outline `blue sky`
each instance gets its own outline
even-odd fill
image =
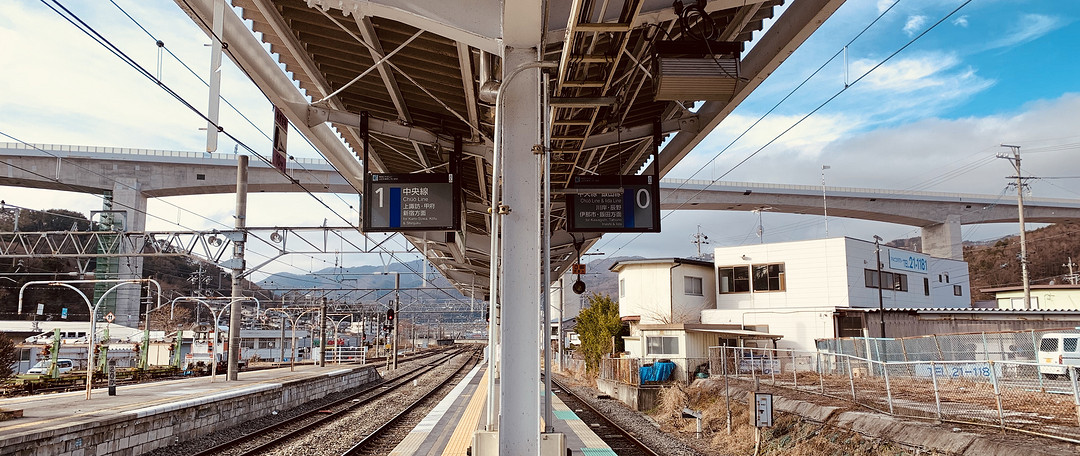
[[[1080,81],[1075,48],[1080,41],[1080,2],[974,0],[739,167],[733,167],[845,87],[844,57],[832,60],[802,88],[728,149],[724,148],[891,5],[891,1],[850,0],[713,133],[672,172],[672,177],[821,185],[821,165],[829,165],[827,185],[1001,195],[1012,169],[1006,160],[992,160],[1002,142],[1024,145],[1025,172],[1042,176],[1080,175],[1080,127]],[[0,56],[6,67],[0,79],[0,132],[31,142],[201,151],[204,143],[203,122],[38,1],[16,0],[0,3]],[[688,240],[698,224],[718,246],[757,242],[757,217],[753,214],[685,211],[668,216],[663,234],[610,236],[600,243],[607,254],[652,256],[691,255],[695,247]],[[900,1],[848,48],[846,69],[850,83],[963,3],[959,1]],[[172,1],[115,0],[201,76],[208,72],[206,38]],[[223,125],[257,150],[269,148],[270,105],[231,62],[225,61],[223,92],[259,129],[223,105]],[[110,2],[63,2],[149,70],[157,72],[158,47]],[[203,216],[231,226],[232,197],[184,197],[150,202],[149,229],[217,228]],[[330,215],[324,210],[297,210],[284,217],[274,206],[314,207],[308,196],[288,195],[269,198],[253,195],[250,225],[317,225]],[[37,209],[63,207],[88,212],[101,204],[90,196],[0,187],[0,200]],[[824,221],[816,217],[763,213],[766,242],[823,237]],[[919,235],[916,228],[851,220],[829,219],[829,234],[869,239],[876,234],[889,238]],[[206,106],[206,88],[171,56],[162,56],[162,79],[198,107]],[[1034,196],[1080,198],[1080,180],[1045,180],[1031,185]],[[965,239],[978,240],[1014,233],[1015,225],[965,227]],[[297,157],[314,155],[298,135],[290,135],[290,149]],[[343,214],[356,198],[321,197]],[[220,150],[231,151],[234,145],[224,139]]]

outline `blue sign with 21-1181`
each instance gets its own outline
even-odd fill
[[[924,255],[919,254],[902,250],[898,250],[888,249],[889,263],[889,268],[895,270],[903,270],[924,273],[928,272],[928,257]]]

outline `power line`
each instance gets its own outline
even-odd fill
[[[218,124],[210,122],[209,118],[181,96],[136,62],[92,27],[66,8],[57,0],[52,1],[63,11],[63,13],[47,3],[41,0],[47,6],[96,42],[104,47],[142,75],[149,79],[190,110],[219,129],[221,133],[231,139],[251,154],[265,162],[270,163],[267,158],[258,153]],[[343,216],[299,182],[292,180],[297,186],[349,226],[360,231],[349,219]],[[401,264],[406,264],[392,252],[384,247],[380,247],[394,259]],[[413,274],[420,275],[417,271],[409,269]],[[205,20],[197,16],[200,21],[205,25]]]
[[[705,191],[711,186],[725,177],[813,115],[835,99],[916,42],[972,1],[967,0],[936,22],[880,61],[856,79],[842,88],[774,137],[732,167],[686,200],[690,202],[696,195]],[[691,175],[691,179],[710,165],[752,129],[778,108],[783,103],[833,60],[843,53],[844,49],[852,44],[894,7],[898,0],[881,13],[844,46],[805,79],[757,120],[748,127],[712,158]],[[611,252],[610,256],[619,251],[640,237],[641,233]],[[683,202],[662,217],[663,219],[687,203]],[[613,241],[609,241],[597,248],[601,248]]]

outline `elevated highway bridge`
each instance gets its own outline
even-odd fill
[[[118,201],[120,207],[146,207],[146,198],[187,195],[235,193],[236,156],[231,154],[64,145],[0,143],[0,185],[75,191],[98,194],[108,191],[131,200]],[[1015,199],[991,195],[903,191],[840,187],[825,187],[824,192],[830,216],[892,223],[922,228],[923,252],[938,257],[962,259],[961,225],[1016,222],[1018,215]],[[816,186],[693,180],[663,179],[660,186],[662,210],[752,211],[767,208],[770,212],[815,215],[823,215],[823,188]],[[249,192],[272,192],[359,193],[358,189],[329,163],[319,159],[290,159],[287,177],[265,162],[255,161],[249,165]],[[1026,198],[1025,219],[1033,223],[1073,223],[1080,220],[1080,199]],[[136,222],[125,228],[132,231],[144,231],[143,218],[132,210],[127,219]],[[417,238],[425,233],[412,233]]]

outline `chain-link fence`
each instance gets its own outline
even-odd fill
[[[1025,361],[978,360],[878,361],[845,354],[773,349],[727,347],[710,347],[710,370],[712,375],[721,375],[843,399],[884,413],[1000,427],[1080,442],[1080,358],[1075,366]]]
[[[960,361],[983,360],[1008,361],[1037,361],[1037,347],[1043,335],[1049,333],[1080,333],[1077,329],[1073,328],[1056,329],[917,336],[900,338],[847,338],[819,339],[816,344],[818,351],[848,355],[878,361]]]

